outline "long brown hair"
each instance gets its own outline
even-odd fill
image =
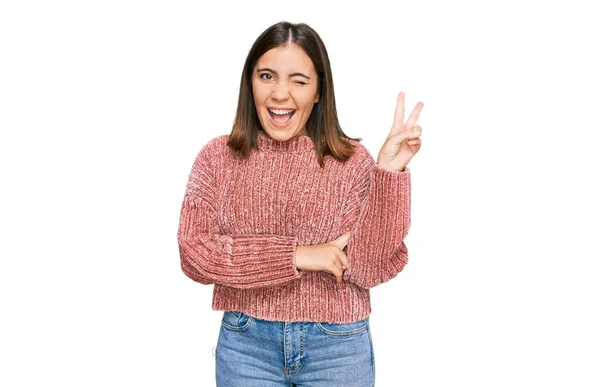
[[[328,55],[324,44],[316,31],[304,23],[295,24],[283,21],[273,25],[264,31],[256,40],[248,53],[241,78],[237,111],[231,134],[227,143],[230,148],[239,152],[244,158],[248,156],[252,148],[256,148],[258,132],[261,127],[256,110],[252,90],[252,72],[259,58],[268,51],[274,48],[293,44],[303,49],[312,61],[318,75],[318,86],[319,100],[314,105],[306,124],[306,131],[314,143],[318,158],[319,166],[324,167],[323,157],[328,154],[343,162],[350,158],[354,152],[354,147],[347,139],[361,142],[362,138],[350,138],[344,134],[339,123],[337,115],[332,74]]]

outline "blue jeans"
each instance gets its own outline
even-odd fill
[[[321,322],[285,322],[262,320],[238,311],[225,311],[223,316],[216,351],[216,377],[217,387],[265,387],[282,386],[373,387],[375,378],[375,363],[369,323],[369,318],[348,324],[333,324]]]

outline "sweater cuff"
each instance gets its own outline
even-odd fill
[[[256,278],[255,285],[264,282],[273,285],[287,282],[291,279],[302,277],[302,272],[298,271],[295,264],[296,247],[298,242],[298,238],[294,236],[286,236],[262,234],[239,234],[232,236],[232,244],[228,246],[231,258],[235,260],[235,265],[240,268],[240,275]]]
[[[375,165],[375,173],[380,176],[385,175],[400,177],[403,175],[408,176],[410,176],[410,169],[406,166],[403,171],[397,171],[385,169],[376,164]]]
[[[387,215],[397,214],[401,211],[406,210],[410,201],[410,185],[411,175],[410,170],[407,166],[403,171],[392,171],[376,166],[372,172],[371,189],[371,196],[370,201],[373,206],[375,211],[383,211],[382,215],[389,214]]]

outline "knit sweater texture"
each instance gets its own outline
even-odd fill
[[[410,227],[411,182],[409,169],[390,171],[379,167],[367,149],[359,141],[350,140],[356,147],[355,154],[344,163],[328,155],[324,157],[325,168],[319,167],[314,143],[308,135],[297,136],[285,141],[278,141],[259,130],[256,149],[252,149],[249,158],[244,160],[226,145],[229,134],[215,137],[202,147],[193,163],[181,208],[178,235],[181,267],[186,276],[202,284],[214,284],[212,309],[224,311],[237,310],[260,319],[290,322],[301,321],[339,323],[350,323],[366,318],[371,312],[369,289],[395,277],[407,265],[408,253],[404,240]],[[332,241],[348,231],[352,232],[344,251],[349,263],[339,284],[330,272],[299,270],[295,265],[296,246],[320,244]]]

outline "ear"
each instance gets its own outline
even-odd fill
[[[317,93],[314,103],[318,103],[319,101],[319,94],[317,91]]]

